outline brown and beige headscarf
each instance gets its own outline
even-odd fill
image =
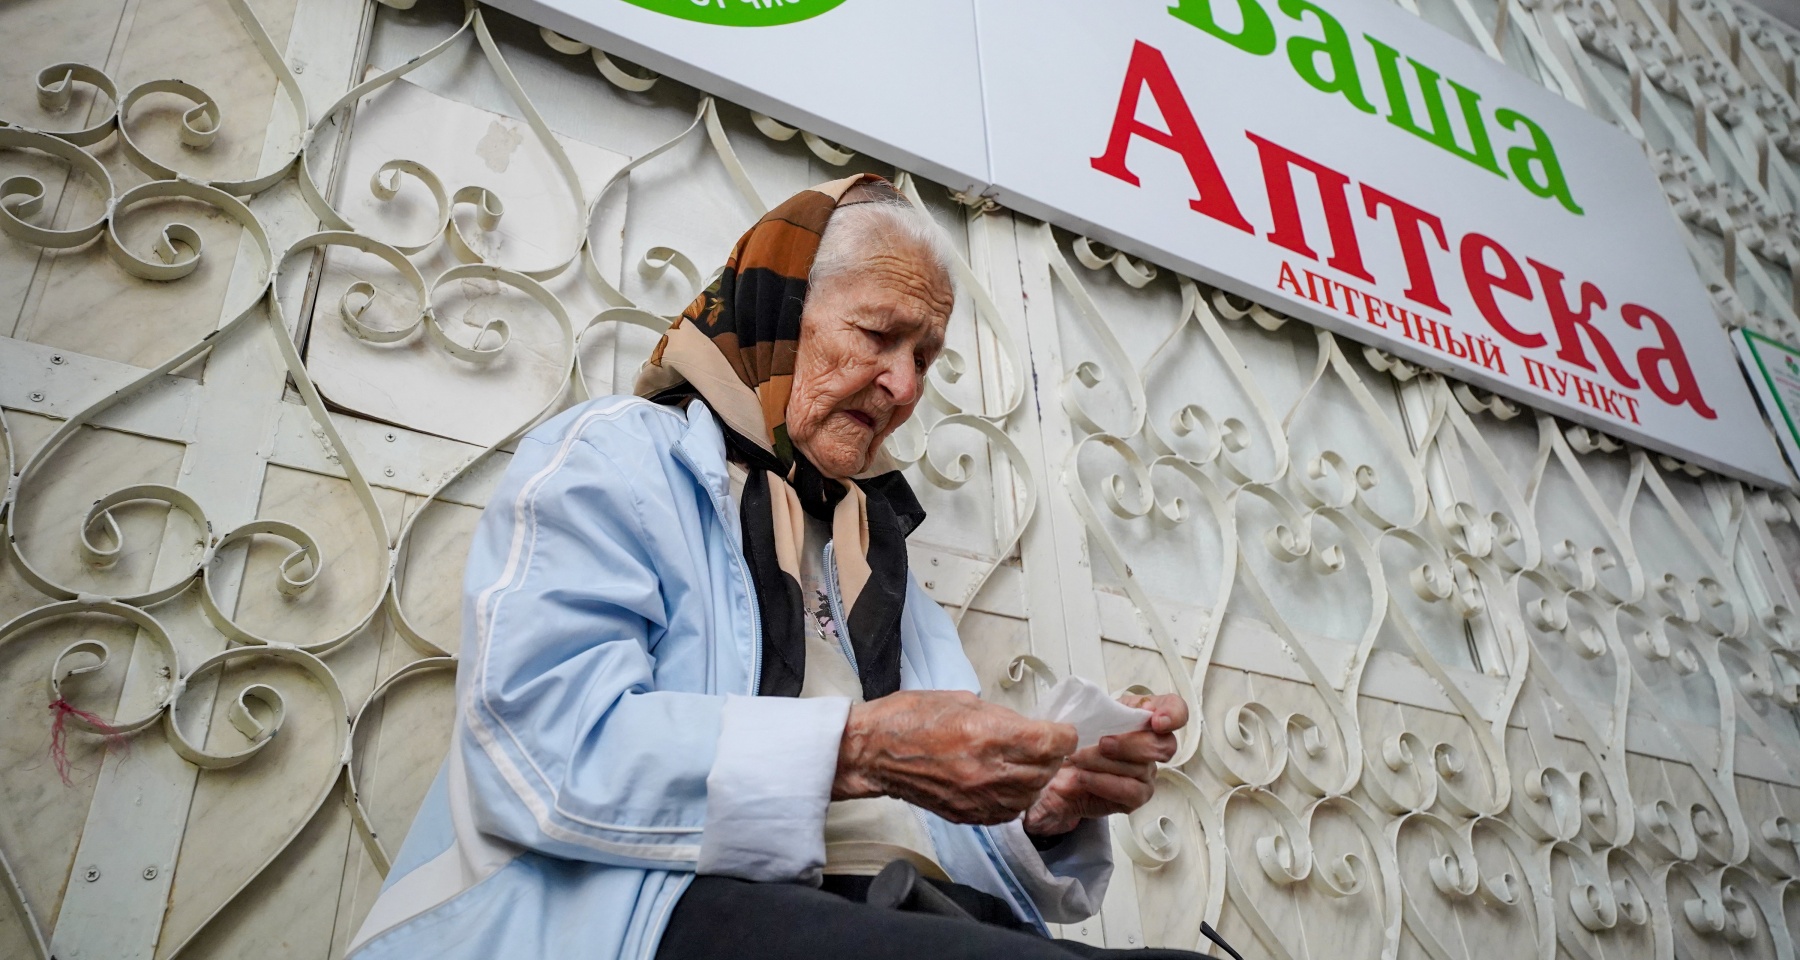
[[[901,197],[884,179],[867,173],[805,189],[773,209],[738,240],[719,278],[698,296],[668,330],[637,379],[636,393],[660,402],[685,403],[697,396],[717,415],[724,428],[729,458],[749,468],[741,509],[744,549],[759,601],[764,645],[759,695],[798,696],[803,684],[805,623],[798,569],[806,513],[831,523],[847,629],[866,700],[897,691],[900,681],[900,624],[907,582],[905,538],[925,516],[906,482],[879,450],[870,469],[853,481],[826,479],[790,442],[785,419],[810,271],[825,227],[839,205]]]

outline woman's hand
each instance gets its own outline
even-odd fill
[[[853,704],[840,747],[832,800],[894,796],[957,823],[996,824],[1010,821],[1032,806],[1078,744],[1074,726],[1029,719],[1005,707],[985,702],[968,692],[922,690],[897,692],[870,702]]]
[[[1081,820],[1134,811],[1152,798],[1157,764],[1171,760],[1178,746],[1174,733],[1188,721],[1187,705],[1178,695],[1167,694],[1151,697],[1127,695],[1120,702],[1154,712],[1147,730],[1101,738],[1098,743],[1073,754],[1024,816],[1024,827],[1028,835],[1040,838],[1056,836],[1076,828]]]

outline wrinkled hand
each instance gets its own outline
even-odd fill
[[[957,823],[996,824],[1010,821],[1032,805],[1078,743],[1074,726],[1029,719],[1005,707],[985,702],[968,692],[919,690],[897,692],[870,702],[853,704],[840,747],[832,800],[894,796]]]
[[[1167,694],[1152,697],[1128,695],[1120,699],[1126,705],[1153,711],[1149,729],[1102,738],[1097,744],[1072,754],[1025,816],[1023,824],[1028,835],[1041,838],[1063,834],[1077,827],[1081,820],[1134,811],[1149,801],[1153,794],[1157,764],[1172,759],[1178,746],[1174,733],[1188,722],[1187,704],[1177,695]]]

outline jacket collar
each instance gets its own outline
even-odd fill
[[[729,476],[726,464],[724,436],[712,412],[702,399],[696,398],[686,406],[687,426],[681,438],[676,444],[682,455],[676,458],[693,475],[695,479],[716,501],[725,502],[729,488]]]

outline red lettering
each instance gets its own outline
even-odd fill
[[[1134,135],[1181,155],[1199,196],[1189,202],[1190,209],[1249,234],[1255,231],[1239,209],[1161,51],[1138,40],[1133,48],[1105,154],[1090,161],[1095,169],[1138,187],[1140,179],[1126,167],[1126,156]],[[1136,120],[1140,94],[1147,89],[1169,128],[1166,132]]]
[[[1616,402],[1623,394],[1602,386],[1599,391],[1602,411],[1621,420],[1625,415]]]
[[[1380,307],[1386,303],[1376,296],[1366,293],[1361,293],[1366,309],[1366,320],[1371,324],[1384,329],[1387,325],[1380,319]]]
[[[1397,308],[1399,313],[1399,319],[1402,329],[1402,333],[1405,338],[1416,341],[1419,339],[1415,328],[1415,322],[1422,319],[1418,314],[1408,311],[1403,308]]]
[[[1578,307],[1571,305],[1563,291],[1564,273],[1535,260],[1527,259],[1538,274],[1558,337],[1559,348],[1556,355],[1562,360],[1591,371],[1598,369],[1588,358],[1581,340],[1583,330],[1616,383],[1629,388],[1637,388],[1641,384],[1627,370],[1608,340],[1593,324],[1593,310],[1606,307],[1605,297],[1593,283],[1581,282],[1579,289],[1580,302]]]
[[[1405,324],[1405,310],[1390,302],[1385,303],[1385,311],[1390,319],[1398,323]]]
[[[1529,383],[1534,386],[1547,390],[1549,389],[1548,377],[1541,375],[1546,369],[1542,363],[1529,357],[1524,357],[1523,360]]]
[[[1429,228],[1440,248],[1448,252],[1448,243],[1440,218],[1364,184],[1361,188],[1366,214],[1372,219],[1378,219],[1377,209],[1385,206],[1390,210],[1408,276],[1409,286],[1403,294],[1414,302],[1445,314],[1452,312],[1438,294],[1425,240],[1424,228]]]
[[[1470,233],[1460,241],[1459,250],[1463,271],[1471,296],[1483,316],[1494,330],[1518,346],[1532,348],[1544,346],[1548,340],[1541,334],[1522,331],[1510,323],[1499,308],[1493,291],[1498,289],[1528,301],[1535,297],[1525,273],[1515,258],[1497,242],[1485,235]],[[1486,255],[1490,250],[1497,255],[1501,272],[1497,275],[1488,269]]]
[[[1300,288],[1297,278],[1291,266],[1283,260],[1278,276],[1277,289],[1286,289],[1286,285],[1291,285],[1294,295],[1300,297],[1307,297]]]
[[[1419,335],[1416,339],[1421,343],[1427,343],[1426,338],[1429,337],[1429,344],[1435,351],[1444,352],[1444,347],[1441,336],[1448,331],[1436,321],[1422,315],[1414,314]]]
[[[1319,303],[1316,293],[1315,281],[1322,281],[1324,289],[1324,305],[1336,309],[1336,303],[1332,295],[1332,286],[1334,282],[1328,278],[1321,277],[1311,271],[1304,271],[1307,277],[1309,290],[1314,290],[1315,295],[1310,298]]]
[[[1621,393],[1620,398],[1628,407],[1630,420],[1635,424],[1639,423],[1636,398]]]
[[[1577,401],[1586,405],[1597,408],[1600,406],[1596,391],[1606,389],[1585,378],[1578,376],[1573,376],[1576,390]]]
[[[1484,367],[1496,371],[1502,375],[1506,375],[1506,371],[1502,351],[1498,344],[1485,337],[1480,337],[1471,341],[1480,349],[1476,361]]]
[[[1642,329],[1643,320],[1649,320],[1659,336],[1661,346],[1641,348],[1636,358],[1643,377],[1653,393],[1665,402],[1674,405],[1687,404],[1705,419],[1716,419],[1717,414],[1705,401],[1675,331],[1664,317],[1640,305],[1628,303],[1621,306],[1621,313],[1626,323],[1635,329]],[[1669,369],[1668,377],[1674,381],[1672,386],[1661,369],[1665,363]]]
[[[1454,331],[1450,331],[1447,341],[1447,351],[1452,357],[1464,360],[1473,360],[1472,338],[1466,334],[1462,334],[1463,340],[1457,339],[1458,335]]]
[[[1251,133],[1246,135],[1258,148],[1274,226],[1266,236],[1272,243],[1316,261],[1319,256],[1307,243],[1295,196],[1292,168],[1298,166],[1313,175],[1325,213],[1332,254],[1325,262],[1335,269],[1372,283],[1374,278],[1363,265],[1346,194],[1349,180],[1347,176]]]

